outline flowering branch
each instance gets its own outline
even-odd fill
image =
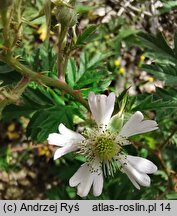
[[[35,72],[28,68],[24,65],[14,58],[10,56],[0,55],[0,60],[1,60],[12,67],[13,68],[22,75],[29,78],[32,81],[38,82],[39,84],[43,83],[42,84],[53,87],[57,88],[64,91],[69,94],[73,97],[85,107],[89,110],[89,108],[88,104],[83,98],[80,92],[76,91],[69,86],[65,83],[61,81],[53,79],[49,77],[45,76],[40,73]]]

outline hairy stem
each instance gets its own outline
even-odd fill
[[[87,101],[84,100],[80,92],[74,90],[64,82],[57,80],[51,78],[41,74],[33,71],[22,64],[17,60],[14,58],[10,56],[8,56],[0,55],[0,59],[4,62],[9,65],[22,75],[29,78],[32,82],[33,81],[44,84],[44,85],[54,87],[64,91],[69,94],[73,97],[84,106],[89,110],[89,107]]]
[[[10,10],[9,12],[8,8],[7,8],[1,11],[1,18],[3,27],[3,31],[4,45],[7,49],[8,52],[10,48],[10,44],[9,31],[9,25],[10,21],[9,20],[9,16]]]
[[[65,58],[64,51],[65,43],[64,41],[68,31],[68,27],[64,27],[62,25],[59,31],[59,39],[57,47],[58,47],[57,65],[58,76],[59,80],[65,82],[65,64],[67,64],[66,60],[65,62]]]

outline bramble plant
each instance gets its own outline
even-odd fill
[[[26,151],[28,157],[28,150],[39,149],[38,157],[44,156],[48,158],[51,171],[61,184],[59,188],[53,187],[45,190],[49,199],[74,199],[78,196],[95,200],[95,196],[102,199],[176,199],[177,172],[175,152],[177,144],[177,119],[176,115],[177,103],[176,89],[177,77],[177,34],[174,35],[174,46],[170,46],[161,32],[154,35],[150,34],[131,26],[131,22],[119,15],[122,11],[118,11],[118,16],[112,17],[106,22],[101,24],[92,24],[81,28],[79,24],[86,13],[91,14],[95,8],[86,6],[74,0],[41,0],[36,2],[19,0],[0,0],[0,116],[2,123],[14,120],[19,121],[22,116],[28,121],[25,131],[25,136],[31,144],[26,147],[3,146],[2,154],[0,160],[0,170],[11,171],[11,164],[9,158],[13,158],[14,150]],[[136,49],[139,60],[133,72],[128,72],[128,67],[122,56],[122,48],[126,54],[132,47]],[[139,72],[145,70],[148,77],[142,83]],[[142,91],[143,88],[147,88],[146,83],[152,86],[153,90]],[[160,81],[161,86],[157,87],[154,80]],[[164,10],[167,6],[164,2],[164,8],[159,8],[159,13]],[[54,153],[54,163],[53,161],[50,152]],[[138,8],[140,2],[135,0]],[[94,197],[90,193],[92,187]],[[146,174],[153,174],[151,178]],[[140,186],[146,186],[140,190]],[[59,146],[56,150],[54,146]],[[64,189],[60,189],[62,184]]]

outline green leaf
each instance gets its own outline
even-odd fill
[[[115,109],[119,111],[121,111],[119,110],[123,111],[127,105],[128,99],[128,91],[130,87],[126,89],[120,93],[116,101],[115,105]]]
[[[6,155],[7,153],[5,149],[3,149],[3,152],[1,152],[1,155],[0,155],[0,170],[8,170],[8,168],[9,167],[6,159],[6,157],[3,156]],[[2,151],[2,149],[1,150]],[[2,153],[4,153],[2,154]],[[3,154],[5,154],[3,155]]]
[[[24,97],[34,104],[38,105],[43,106],[49,103],[52,104],[51,98],[50,100],[46,95],[44,90],[42,93],[42,91],[39,87],[38,89],[27,88],[25,92],[24,93]]]
[[[87,28],[86,29],[82,34],[80,34],[77,40],[76,45],[85,45],[83,44],[88,43],[92,41],[92,40],[95,36],[95,32],[98,27],[97,25],[91,25]]]
[[[33,116],[30,121],[27,128],[27,136],[29,136],[34,140],[38,142],[42,142],[45,141],[50,133],[57,132],[57,129],[60,123],[62,123],[66,126],[70,128],[72,128],[73,122],[73,117],[74,111],[72,107],[60,106],[53,106],[53,107],[37,111]]]
[[[70,58],[68,61],[66,72],[68,84],[72,87],[74,87],[76,81],[77,71],[77,67],[75,62],[74,59]]]
[[[19,106],[12,104],[8,106],[3,110],[2,114],[2,118],[6,120],[11,120],[12,118],[12,112],[13,114],[13,118],[16,119],[20,117],[21,116],[27,116],[37,110],[38,109],[37,105],[35,108],[34,105],[29,105]]]
[[[171,200],[177,200],[177,192],[171,191],[173,192],[171,192],[167,194],[166,195],[166,199]]]
[[[166,63],[172,62],[176,64],[177,62],[177,58],[174,52],[167,43],[164,38],[162,34],[163,33],[158,33],[157,36],[154,36],[148,33],[149,34],[144,33],[140,33],[139,36],[139,38],[141,41],[142,42],[141,45],[149,50],[149,53],[146,54],[153,58],[157,60],[155,61],[162,61]]]
[[[0,73],[8,73],[14,71],[14,69],[9,66],[5,64],[4,65],[0,65]]]
[[[157,98],[160,98],[164,100],[164,101],[168,101],[170,100],[175,102],[176,101],[177,103],[177,98],[176,89],[172,88],[168,88],[167,90],[160,88],[156,87],[156,92],[154,96]]]
[[[21,103],[18,105],[16,105],[12,104],[8,106],[3,110],[2,117],[5,120],[10,120],[12,117],[12,112],[13,114],[13,118],[16,119],[20,117],[20,116],[24,116],[29,117],[29,115],[39,110],[47,109],[48,108],[56,105],[60,103],[56,102],[57,99],[49,94],[43,87],[37,87],[34,89],[30,87],[28,87],[23,94],[21,99]]]
[[[76,10],[78,14],[81,14],[89,12],[95,9],[95,7],[87,5],[79,4],[76,5]]]
[[[172,10],[176,8],[177,8],[177,1],[174,0],[172,1],[169,0],[169,1],[163,3],[163,7],[161,9],[160,7],[160,12],[161,14],[166,13],[167,13]]]
[[[118,33],[117,39],[120,39],[118,40],[122,39],[120,40],[127,38],[128,37],[136,34],[140,32],[140,31],[135,29],[131,27],[126,27],[125,26],[121,27],[121,29],[119,31],[119,35]]]
[[[99,52],[90,58],[89,57],[86,53],[87,52],[82,52],[81,55],[80,59],[80,63],[79,70],[78,69],[74,60],[75,59],[69,59],[67,66],[66,75],[68,84],[72,87],[78,88],[82,88],[88,86],[88,85],[97,82],[97,84],[100,80],[105,79],[107,79],[105,77],[108,73],[105,71],[101,70],[99,71],[97,70],[99,65],[101,65],[101,62],[113,54],[109,53],[103,54]],[[109,76],[109,77],[111,81],[112,76]]]
[[[95,84],[98,83],[96,84],[100,83],[100,80],[106,79],[107,73],[108,72],[103,71],[99,71],[93,70],[95,71],[89,71],[85,73],[84,74],[81,78],[77,83],[76,87],[80,89],[81,88],[85,87],[91,84]],[[111,80],[112,76],[111,77],[110,75],[109,80]]]
[[[15,84],[20,81],[20,80],[22,77],[19,73],[14,70],[10,69],[8,66],[4,65],[2,70],[2,67],[0,70],[1,70],[0,75],[0,81],[3,81],[3,85],[10,85]]]
[[[142,68],[148,72],[152,74],[158,79],[164,81],[165,81],[166,86],[167,85],[176,85],[177,81],[177,65],[173,66],[175,65],[165,64],[157,64],[153,65],[143,65]]]
[[[92,91],[99,94],[100,93],[101,93],[108,89],[108,85],[109,86],[111,82],[111,78],[109,76],[108,78],[104,78],[104,80],[101,80],[96,83],[94,83],[90,86],[87,88],[85,88],[81,89],[82,93],[84,97],[88,97],[89,92]]]
[[[111,52],[104,53],[98,52],[90,59],[89,60],[87,65],[87,69],[92,69],[98,66],[101,61],[103,61],[103,60],[108,58],[114,54]]]
[[[77,83],[80,82],[81,77],[86,73],[87,73],[94,70],[98,69],[98,68],[101,64],[103,60],[111,56],[113,54],[109,52],[105,54],[98,52],[93,56],[91,58],[85,53],[87,52],[82,52],[81,55],[80,60],[80,64],[79,69],[76,75],[76,81]]]
[[[141,111],[148,110],[156,110],[164,108],[177,108],[177,101],[173,100],[163,101],[163,99],[154,99],[153,95],[149,95],[148,97],[147,95],[142,97],[145,99],[141,100],[141,102],[139,104],[132,108],[133,111],[143,110]]]

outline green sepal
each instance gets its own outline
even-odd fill
[[[115,114],[117,115],[112,116],[112,117],[108,125],[108,129],[113,132],[117,132],[115,133],[119,132],[123,125],[124,117],[124,115],[119,112],[120,113]]]

